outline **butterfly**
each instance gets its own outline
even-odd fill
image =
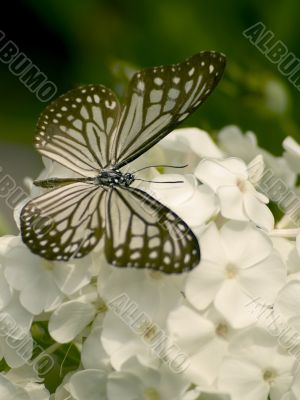
[[[107,263],[120,267],[148,268],[166,273],[179,273],[190,270],[200,263],[200,250],[198,240],[188,225],[172,211],[144,191],[131,185],[135,179],[134,173],[120,171],[123,167],[139,157],[163,138],[203,103],[221,79],[225,66],[225,55],[212,51],[201,52],[178,64],[145,69],[136,73],[129,83],[127,102],[122,107],[113,91],[101,85],[88,85],[74,89],[63,95],[48,106],[38,121],[35,146],[39,153],[76,173],[79,178],[51,178],[34,182],[37,186],[52,189],[26,203],[21,212],[21,238],[32,252],[48,260],[65,261],[84,257],[94,249],[99,243],[103,243]]]

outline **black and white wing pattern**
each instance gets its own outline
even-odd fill
[[[147,268],[166,273],[180,273],[190,270],[200,263],[200,251],[197,239],[187,225],[176,214],[143,191],[136,188],[116,188],[110,188],[107,200],[107,211],[105,245],[105,252],[108,262],[115,266],[123,267]]]
[[[170,132],[182,121],[188,117],[193,111],[199,107],[215,88],[222,76],[225,66],[225,55],[211,51],[199,53],[181,63],[169,66],[146,69],[135,74],[130,82],[127,103],[123,108],[120,121],[111,145],[111,161],[114,168],[120,168],[135,159],[159,141]]]
[[[103,169],[110,164],[109,144],[109,140],[116,128],[119,120],[120,112],[120,107],[118,99],[112,91],[101,85],[88,85],[70,91],[56,100],[47,107],[40,117],[37,128],[37,134],[35,140],[35,145],[38,151],[45,156],[57,162],[83,176],[90,177],[98,175],[100,169]]]
[[[86,255],[95,248],[98,243],[105,233],[105,212],[107,189],[86,183],[73,183],[50,191],[32,200],[26,204],[21,213],[21,228],[22,238],[25,244],[30,248],[32,252],[41,256],[49,260],[66,261],[73,258],[80,258]]]

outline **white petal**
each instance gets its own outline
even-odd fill
[[[244,205],[244,196],[240,190],[237,186],[223,186],[217,189],[217,194],[219,198],[220,204],[221,214],[226,218],[233,219],[241,221],[245,221],[249,220],[248,216],[245,214]]]
[[[228,279],[223,285],[220,289],[215,298],[214,304],[218,311],[227,319],[231,326],[237,329],[247,327],[255,322],[255,318],[252,313],[247,311],[246,306],[251,299],[249,295],[245,294],[238,283],[236,279]]]
[[[299,295],[300,291],[300,281],[291,281],[278,293],[278,297],[275,304],[275,308],[276,312],[283,316],[287,319],[291,317],[298,316],[300,315],[300,299]]]
[[[185,293],[186,297],[191,304],[198,309],[201,310],[205,309],[213,300],[215,296],[219,290],[225,278],[225,270],[217,264],[207,261],[203,260],[198,267],[197,267],[188,274],[188,276],[185,288]]]
[[[223,165],[221,161],[205,159],[200,162],[195,171],[195,175],[201,182],[207,184],[214,192],[220,187],[226,185],[235,185],[238,177],[225,166],[227,165]]]
[[[248,217],[251,220],[258,226],[264,228],[268,231],[274,228],[274,219],[273,215],[268,206],[263,203],[259,200],[258,200],[256,196],[248,192],[244,194],[244,200],[245,210]]]
[[[222,158],[223,154],[211,138],[211,136],[206,132],[197,128],[187,128],[177,129],[172,132],[165,138],[160,142],[160,144],[174,150],[183,152],[188,155],[191,151],[196,153],[200,157]]]
[[[81,371],[74,374],[70,379],[69,385],[69,389],[71,394],[75,400],[110,400],[106,395],[106,373],[100,370],[95,370],[91,369],[89,370]]]
[[[106,369],[109,363],[109,357],[106,353],[102,345],[101,340],[101,329],[94,329],[92,333],[88,336],[84,343],[82,347],[81,357],[81,361],[85,369],[102,369],[102,370]]]
[[[12,337],[0,338],[0,344],[1,350],[7,364],[12,368],[17,368],[22,366],[26,364],[30,360],[32,356],[33,346],[33,341],[31,335],[24,333],[24,334],[22,339],[13,339]]]
[[[74,300],[63,304],[55,310],[55,311],[51,316],[49,322],[49,331],[51,335],[57,342],[62,343],[66,343],[72,341],[93,319],[95,315],[95,309],[93,305],[80,302]]]
[[[240,270],[239,278],[238,280],[243,289],[253,297],[263,299],[265,304],[273,304],[276,297],[279,291],[286,283],[286,268],[282,262],[281,258],[276,254],[271,254],[270,256],[261,262],[249,268]]]
[[[10,301],[12,297],[12,290],[9,286],[5,277],[2,269],[0,269],[0,309],[3,309]]]
[[[90,282],[91,276],[89,271],[88,266],[91,262],[86,256],[83,260],[79,260],[74,263],[69,263],[57,266],[53,271],[53,275],[56,283],[60,290],[64,293],[69,296],[79,290]]]
[[[229,155],[233,155],[239,157],[248,162],[256,156],[258,150],[257,147],[257,141],[255,136],[252,132],[248,132],[245,134],[242,133],[239,127],[232,125],[230,125],[225,127],[219,132],[218,139],[219,144],[222,150],[223,150]]]
[[[191,355],[198,351],[199,347],[206,346],[208,342],[215,338],[215,329],[213,324],[198,313],[189,307],[184,305],[180,306],[169,314],[167,326],[171,342],[176,342],[180,348]]]
[[[44,311],[50,311],[54,309],[62,302],[63,296],[59,290],[54,282],[51,271],[47,271],[45,270],[37,276],[32,285],[28,285],[21,292],[20,296],[20,300],[23,306],[29,311],[33,314],[37,315]]]
[[[108,399],[115,400],[119,399],[126,400],[141,399],[145,398],[144,395],[144,389],[142,384],[140,380],[136,376],[129,374],[119,372],[112,374],[109,380],[107,386],[107,391]]]
[[[263,232],[256,228],[251,223],[247,223],[234,221],[230,221],[223,225],[220,231],[223,245],[228,258],[232,264],[241,268],[246,268],[259,262],[271,254],[272,250],[272,245],[270,240]]]
[[[262,372],[258,367],[246,361],[232,358],[228,358],[222,365],[218,382],[218,387],[222,390],[231,394],[231,400],[266,400],[269,392],[269,385],[263,381]]]
[[[2,310],[0,314],[2,323],[6,321],[5,317],[13,322],[16,328],[11,335],[16,338],[20,338],[23,334],[29,332],[31,325],[33,317],[31,313],[24,309],[20,303],[20,302],[16,293],[6,308]]]
[[[5,376],[1,375],[0,376],[0,400],[30,400],[29,396],[24,389],[17,386],[18,385],[13,385]]]

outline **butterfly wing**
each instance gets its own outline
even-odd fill
[[[102,237],[105,231],[105,208],[107,191],[101,187],[85,183],[73,183],[50,191],[32,200],[26,204],[21,213],[21,233],[23,241],[31,250],[32,252],[50,260],[67,261],[72,258],[80,258],[88,254],[98,243]]]
[[[135,159],[159,141],[170,132],[182,121],[188,117],[212,92],[220,80],[225,67],[225,56],[215,52],[201,52],[181,63],[169,66],[146,69],[135,74],[130,82],[127,105],[123,108],[120,122],[111,144],[112,150],[111,161],[115,168],[120,168]]]
[[[179,273],[190,270],[200,263],[200,251],[198,241],[188,226],[177,215],[143,191],[135,188],[115,188],[110,189],[107,200],[107,210],[105,246],[105,252],[108,262],[115,266],[126,267],[147,268],[168,273]]]
[[[35,145],[38,151],[43,155],[57,162],[83,176],[89,177],[98,175],[100,169],[104,169],[109,163],[109,147],[108,142],[110,137],[116,128],[119,120],[120,112],[120,106],[117,98],[113,92],[101,85],[88,85],[70,91],[56,100],[47,107],[40,117],[37,128],[37,134],[35,140]]]

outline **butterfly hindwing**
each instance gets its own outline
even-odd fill
[[[26,204],[21,213],[21,232],[24,243],[30,248],[32,252],[50,260],[65,261],[74,258],[80,258],[86,255],[93,249],[94,249],[104,234],[105,230],[105,210],[107,190],[98,186],[93,185],[86,183],[73,183],[68,185],[54,189],[32,200]]]
[[[225,56],[215,52],[201,52],[181,63],[168,66],[145,69],[135,74],[130,82],[127,102],[122,111],[120,122],[111,145],[112,159],[112,164],[119,168],[125,165],[139,156],[159,141],[170,132],[182,121],[188,117],[193,111],[199,107],[215,88],[222,76],[225,66]]]
[[[70,91],[56,100],[46,108],[39,119],[35,141],[35,145],[38,151],[45,156],[84,176],[89,177],[98,175],[99,170],[109,166],[109,139],[116,128],[120,114],[120,108],[118,100],[114,93],[110,90],[101,85],[88,85]]]
[[[194,268],[200,262],[200,251],[197,239],[186,223],[179,218],[176,214],[145,192],[136,188],[116,188],[110,190],[107,201],[107,211],[105,245],[105,252],[108,262],[115,266],[124,267],[146,268],[167,273],[180,273]]]

